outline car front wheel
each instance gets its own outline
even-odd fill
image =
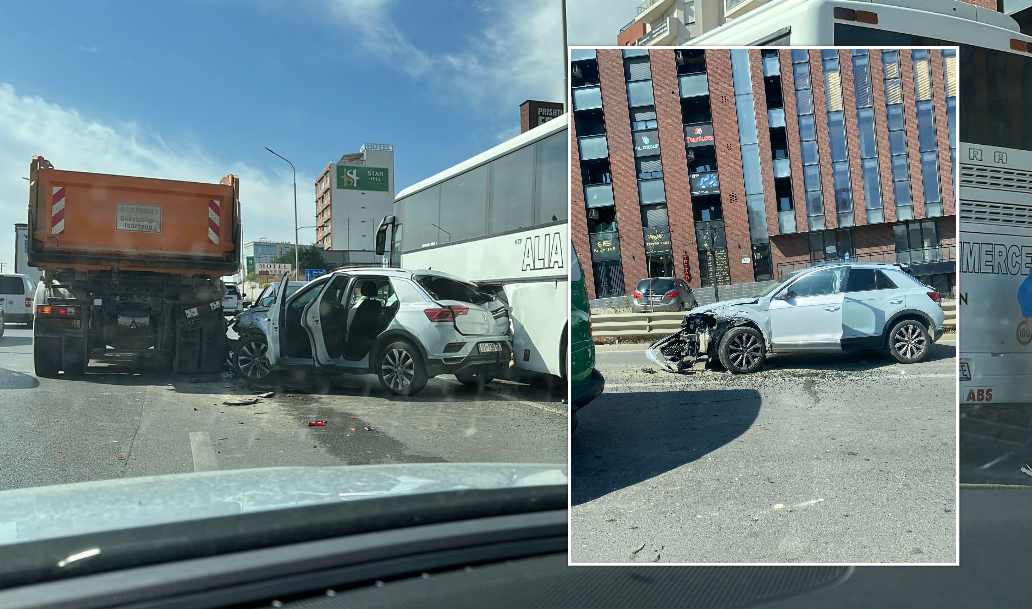
[[[763,364],[765,357],[765,349],[762,335],[754,328],[743,326],[728,330],[721,339],[718,349],[718,354],[721,364],[730,372],[734,374],[752,373],[758,370]]]
[[[923,324],[917,320],[909,319],[898,322],[889,333],[887,348],[891,355],[899,362],[908,364],[920,362],[927,356],[930,343],[930,338],[927,330]]]
[[[258,383],[265,381],[273,371],[268,359],[268,345],[264,336],[258,335],[249,335],[238,340],[233,350],[232,364],[235,371],[240,377],[248,381]]]
[[[406,341],[396,341],[389,344],[380,351],[376,366],[377,375],[384,390],[393,395],[404,396],[412,396],[420,392],[426,385],[428,378],[421,354],[412,344]]]

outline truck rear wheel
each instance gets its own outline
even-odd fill
[[[70,341],[66,340],[64,351],[64,370],[66,375],[80,377],[85,375],[88,365],[88,351],[85,344],[81,346],[76,345],[74,341]]]
[[[60,354],[61,354],[59,341],[41,339],[34,337],[33,346],[33,352],[34,372],[37,377],[57,377],[61,367]]]
[[[201,351],[201,330],[195,330],[185,331],[177,327],[176,332],[175,349],[172,360],[173,372],[177,375],[195,374],[198,368]]]

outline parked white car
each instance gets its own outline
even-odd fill
[[[228,282],[225,286],[225,295],[222,302],[222,306],[223,310],[226,315],[234,315],[242,309],[241,294],[237,285]]]
[[[718,359],[732,374],[758,371],[768,354],[807,351],[836,351],[860,349],[884,349],[901,363],[913,363],[926,359],[931,344],[943,335],[945,317],[937,290],[919,282],[898,266],[881,263],[844,263],[824,264],[791,273],[753,298],[721,302],[697,308],[686,315],[681,330],[651,345],[645,354],[652,361],[672,372],[682,370],[702,359]]]
[[[4,309],[5,323],[23,323],[32,328],[34,313],[33,302],[35,286],[24,274],[0,274],[0,308]]]
[[[289,296],[287,276],[281,281],[261,332],[250,332],[238,340],[231,359],[238,374],[249,381],[263,383],[275,368],[300,368],[335,374],[376,374],[384,390],[395,395],[413,395],[421,391],[430,377],[453,373],[460,382],[469,385],[483,385],[508,368],[511,358],[511,327],[507,304],[462,279],[434,271],[367,268],[334,271],[307,283]]]

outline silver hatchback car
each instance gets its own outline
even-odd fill
[[[631,310],[636,313],[649,312],[674,312],[694,309],[697,305],[693,289],[682,279],[667,277],[660,277],[641,280],[632,295]]]
[[[263,382],[277,368],[300,368],[329,373],[376,374],[384,390],[395,395],[416,395],[432,376],[451,374],[466,385],[483,385],[507,369],[511,359],[511,326],[507,304],[462,279],[434,271],[367,268],[335,271],[308,283],[287,297],[287,276],[281,281],[263,327],[238,339],[231,362],[239,375],[252,382]]]
[[[865,349],[884,349],[901,363],[915,363],[927,357],[931,343],[943,336],[945,316],[936,290],[919,282],[898,266],[889,264],[845,262],[824,264],[791,273],[769,286],[756,297],[722,302],[698,308],[686,315],[680,331],[664,338],[649,347],[646,354],[649,359],[673,373],[704,359],[717,359],[732,373],[754,372],[761,367],[768,353]]]

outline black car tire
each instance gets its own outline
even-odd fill
[[[410,342],[403,340],[395,340],[381,349],[374,361],[375,372],[384,390],[393,395],[400,396],[412,396],[418,394],[426,385],[428,377],[422,356],[417,348]]]
[[[231,359],[234,372],[246,382],[259,384],[267,380],[272,373],[272,367],[268,361],[267,354],[268,346],[266,336],[257,334],[250,334],[238,339],[233,349]]]
[[[752,327],[740,326],[727,331],[721,339],[718,349],[718,356],[722,365],[730,372],[734,374],[753,373],[761,368],[765,359],[765,345],[761,333]]]
[[[886,339],[886,347],[888,351],[898,362],[906,364],[919,362],[926,358],[930,348],[931,341],[926,326],[917,319],[904,319],[893,326]]]

